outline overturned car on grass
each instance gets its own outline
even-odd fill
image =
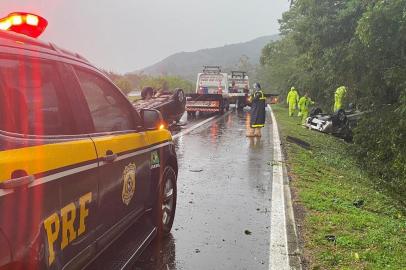
[[[315,108],[311,110],[310,117],[306,118],[305,126],[310,129],[329,134],[343,139],[348,142],[351,142],[353,137],[353,130],[356,126],[359,119],[366,112],[362,112],[354,110],[345,110],[341,109],[336,112],[332,114],[323,113],[320,108]]]

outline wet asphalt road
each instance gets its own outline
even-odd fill
[[[245,138],[246,128],[249,123],[249,112],[240,112],[233,111],[214,120],[199,128],[175,140],[178,156],[179,165],[177,210],[172,232],[169,238],[161,242],[157,241],[150,245],[135,264],[134,269],[256,269],[268,269],[270,224],[270,205],[272,178],[272,128],[270,116],[267,115],[267,125],[263,130],[263,137],[259,139]],[[203,119],[198,119],[188,123],[188,127]]]

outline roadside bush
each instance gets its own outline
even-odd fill
[[[309,92],[311,97],[323,111],[331,111],[334,100],[334,90],[341,85],[345,85],[349,90],[343,104],[354,103],[362,110],[367,111],[355,132],[354,145],[354,153],[362,168],[378,178],[382,188],[391,188],[399,194],[406,194],[406,76],[406,0],[324,0],[295,0],[280,21],[281,39],[276,42],[268,44],[262,51],[261,62],[263,80],[272,82],[272,87],[284,97],[292,84],[299,89],[300,93]],[[404,201],[404,197],[398,197],[399,201]]]
[[[387,106],[367,114],[363,117],[355,131],[354,138],[354,152],[361,166],[370,172],[380,181],[378,184],[384,187],[388,187],[393,191],[399,195],[406,195],[406,123],[404,113],[397,106]]]

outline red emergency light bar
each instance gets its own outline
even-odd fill
[[[28,13],[19,12],[15,12],[10,14],[6,17],[0,19],[0,30],[10,31],[26,35],[31,37],[36,38],[43,33],[48,24],[47,20],[40,16],[34,14]]]

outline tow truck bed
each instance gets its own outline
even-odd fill
[[[190,94],[187,96],[186,107],[186,111],[189,112],[221,112],[224,106],[223,101],[223,96],[220,94]]]

